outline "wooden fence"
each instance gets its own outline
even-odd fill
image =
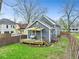
[[[0,46],[1,46],[14,43],[19,43],[20,41],[20,36],[14,36],[12,37],[0,38]],[[21,38],[24,39],[28,37],[26,35],[22,35]]]
[[[0,34],[0,40],[2,38],[6,38],[11,37],[11,34]]]
[[[64,35],[69,35],[71,33],[67,32],[62,32],[59,34]]]
[[[13,37],[3,38],[0,39],[0,46],[8,44],[17,43],[19,42],[19,36],[17,36]]]

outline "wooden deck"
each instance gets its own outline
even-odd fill
[[[38,40],[36,40],[32,39],[34,40],[30,39],[23,39],[19,41],[22,43],[35,45],[48,45],[48,43],[44,41]]]

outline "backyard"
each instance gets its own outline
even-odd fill
[[[21,44],[17,43],[18,44],[5,45],[7,46],[0,47],[0,59],[64,59],[66,54],[66,50],[68,45],[68,39],[67,38],[61,37],[59,41],[60,42],[54,43],[52,45],[48,47],[33,47],[25,44]]]
[[[79,59],[79,6],[79,0],[0,0],[0,59]],[[53,42],[55,43],[52,43]]]

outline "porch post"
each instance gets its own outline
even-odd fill
[[[49,44],[51,41],[51,30],[49,28]]]
[[[36,29],[35,31],[35,37],[36,35]]]
[[[56,38],[58,34],[57,32],[57,28],[55,29],[56,33]]]
[[[27,39],[29,39],[28,34],[29,30],[27,30]]]
[[[42,29],[41,31],[41,42],[42,40]]]

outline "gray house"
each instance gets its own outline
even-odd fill
[[[59,34],[60,36],[60,26],[56,24],[56,22],[51,19],[50,18],[46,16],[42,16],[39,20],[37,20],[30,25],[28,25],[26,29],[27,29],[28,33],[27,35],[27,39],[32,39],[39,40],[43,41],[41,40],[46,41],[49,43],[50,43],[53,38],[58,36]]]

